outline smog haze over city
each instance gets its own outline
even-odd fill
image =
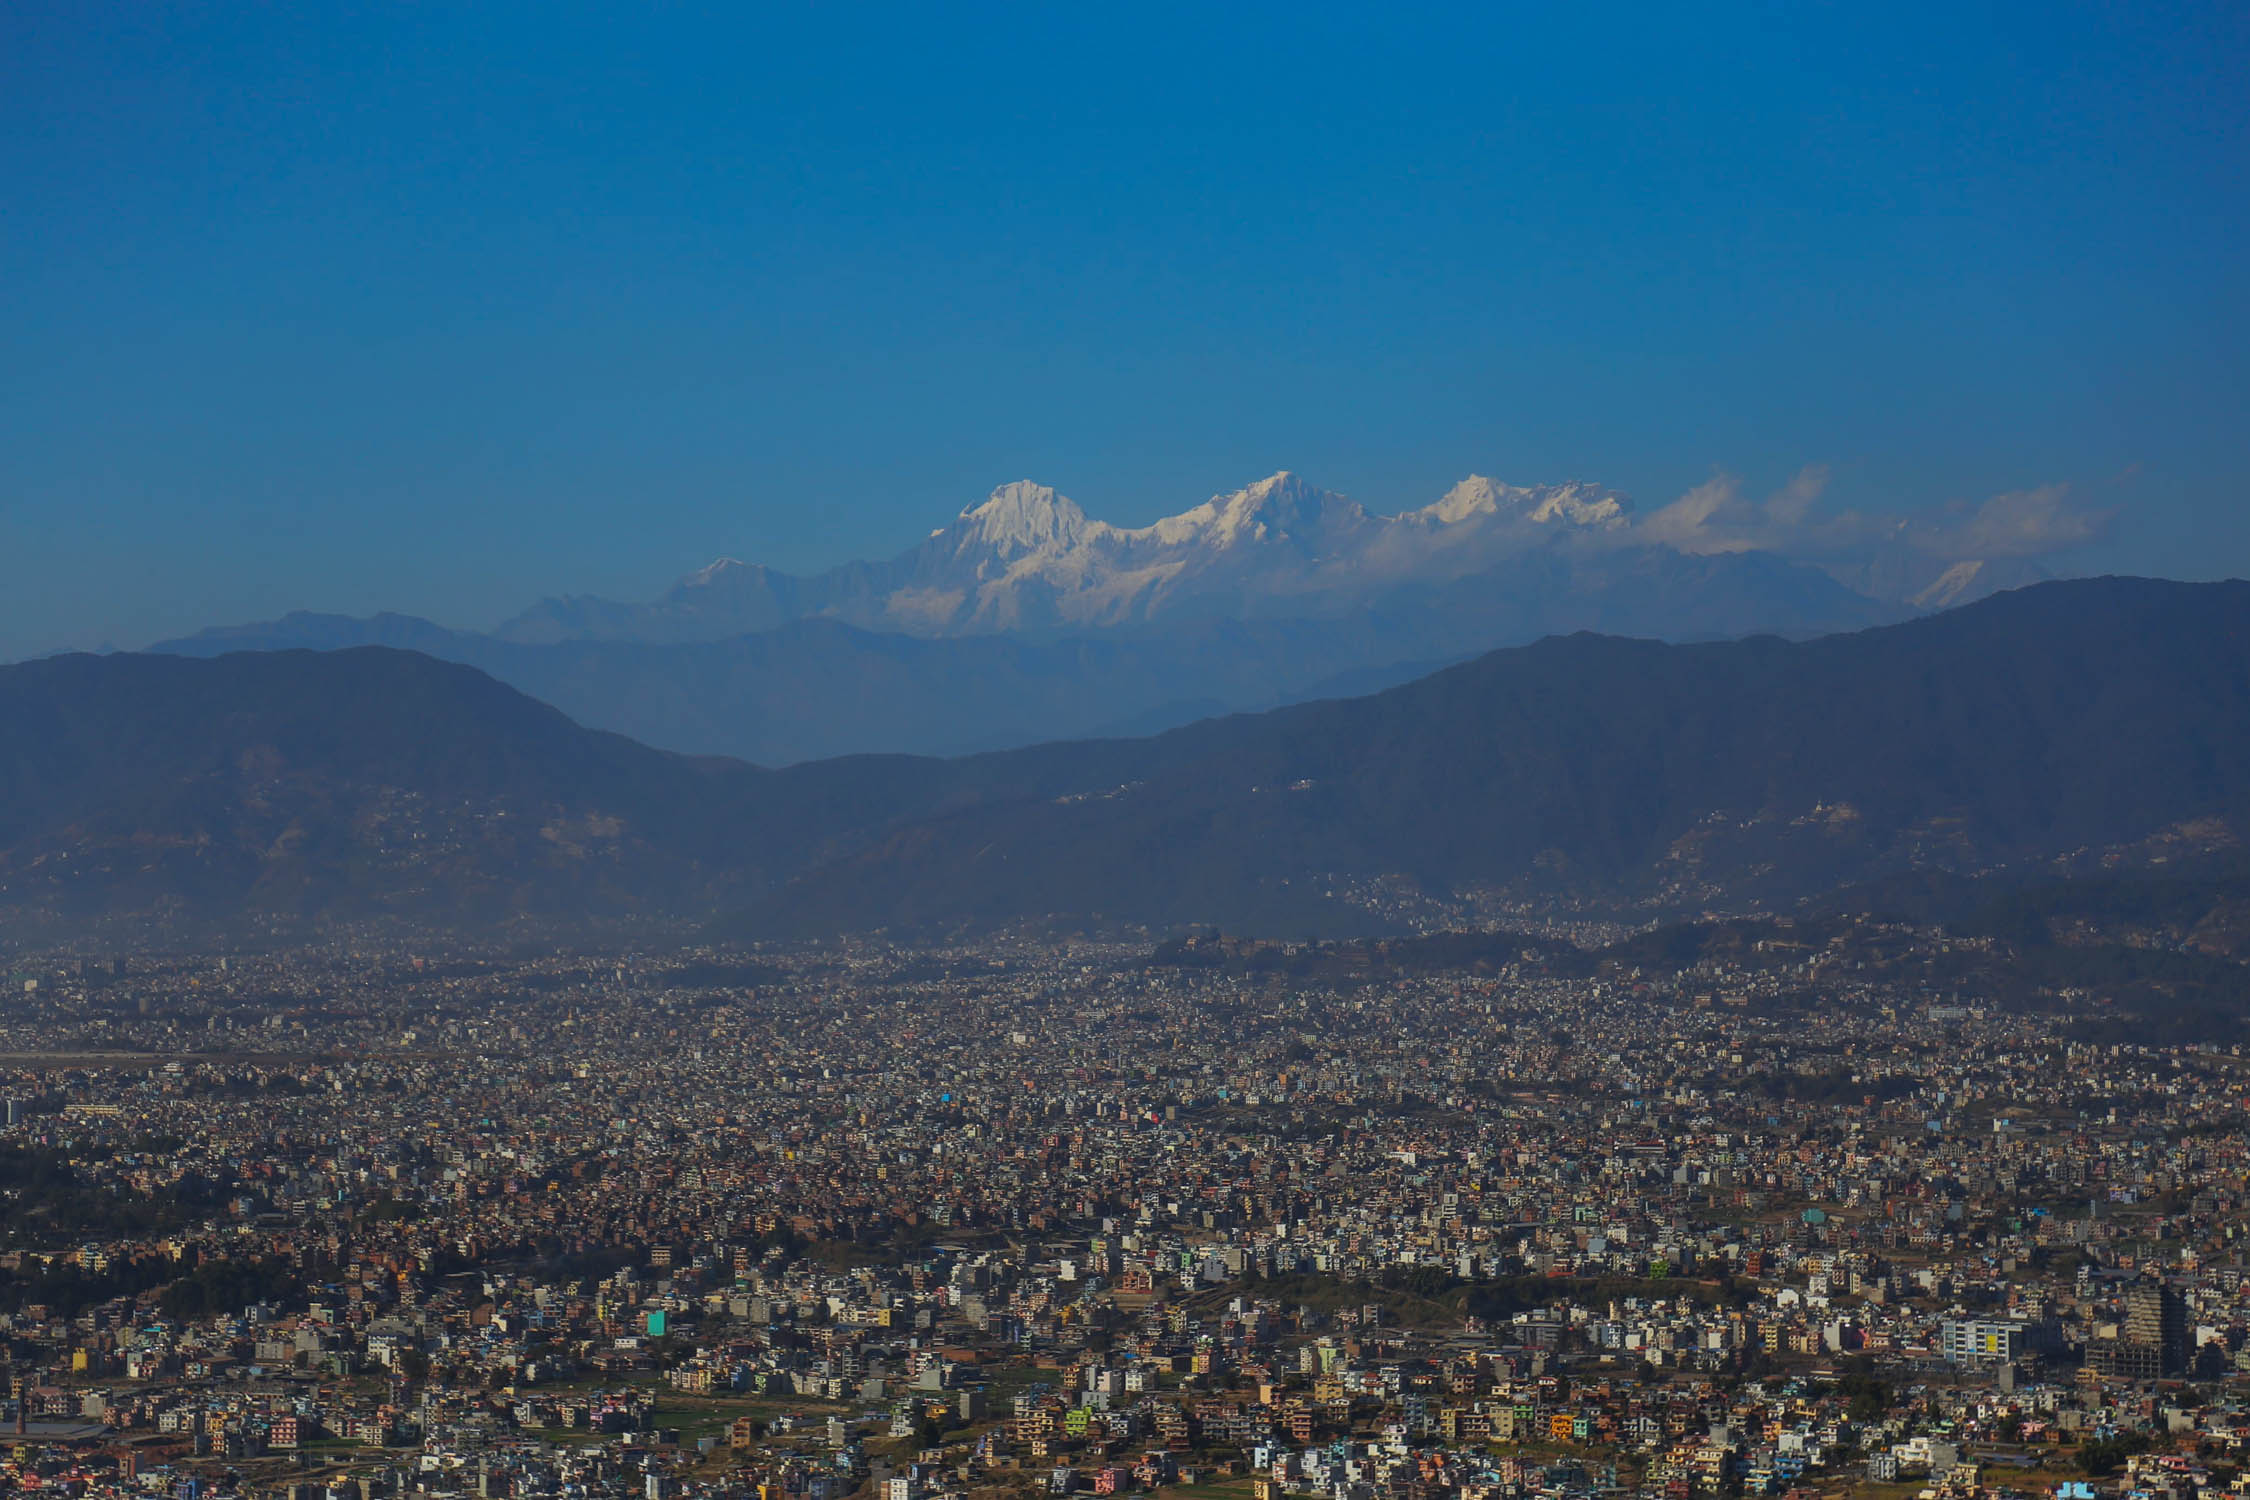
[[[0,435],[0,1426],[0,1496],[150,1500],[2250,1500],[2250,11],[2220,3],[2121,7],[540,7],[17,5],[0,14],[0,277],[9,310]]]

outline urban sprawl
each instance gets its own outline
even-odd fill
[[[1532,1496],[2250,1496],[2247,1065],[2234,1047],[2142,1045],[2087,1030],[2068,1004],[2029,1010],[1877,979],[1818,946],[1758,966],[1554,976],[1539,949],[1445,973],[1260,970],[1260,948],[1210,937],[1164,948],[1029,938],[964,948],[439,955],[384,942],[229,956],[18,955],[0,1028],[0,1297],[8,1490],[94,1497],[750,1497],[766,1500],[1171,1493],[1197,1500],[1488,1500]],[[1818,1007],[1770,1003],[1812,985]]]

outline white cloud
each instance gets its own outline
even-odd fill
[[[1829,473],[1824,465],[1801,468],[1782,488],[1758,503],[1744,495],[1739,477],[1723,471],[1642,520],[1634,530],[1638,538],[1696,555],[1748,551],[1791,551],[1793,543],[1813,535],[1812,513],[1825,489]]]
[[[1767,500],[1765,510],[1770,520],[1781,526],[1795,526],[1804,522],[1825,491],[1830,476],[1826,465],[1807,465],[1799,470],[1786,485]]]
[[[1637,522],[1632,537],[1696,555],[1763,550],[1829,566],[1903,549],[1937,562],[2039,558],[2100,539],[2112,516],[2076,503],[2067,484],[2004,492],[1975,504],[1959,503],[1928,514],[1887,514],[1820,510],[1829,472],[1818,465],[1805,467],[1762,502],[1746,496],[1739,477],[1723,471]]]
[[[1910,521],[1906,535],[1911,544],[1934,556],[1957,559],[1996,557],[2036,557],[2098,540],[2105,531],[2111,514],[2075,507],[2067,485],[2057,484],[1994,495],[1965,513],[1943,513],[1939,518]]]

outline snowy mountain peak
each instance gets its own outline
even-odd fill
[[[1983,560],[1965,560],[1952,564],[1933,581],[1907,601],[1918,608],[1933,610],[1952,607],[1978,592],[1979,575],[1986,570]]]
[[[680,579],[675,587],[681,589],[706,588],[725,581],[732,575],[750,569],[750,565],[731,557],[720,557],[703,568],[690,573]]]
[[[1067,550],[1084,539],[1089,523],[1082,509],[1052,488],[1025,480],[999,486],[982,503],[964,510],[954,526],[964,546],[978,545],[1006,558],[1040,550]]]
[[[547,600],[501,628],[503,638],[532,644],[578,639],[718,640],[814,618],[923,637],[1006,631],[1054,632],[1144,625],[1170,618],[1291,618],[1347,614],[1430,582],[1449,582],[1502,567],[1552,542],[1582,561],[1632,541],[1626,501],[1597,485],[1578,482],[1522,488],[1472,474],[1431,504],[1396,514],[1374,514],[1353,500],[1283,470],[1143,526],[1118,526],[1094,519],[1054,488],[1027,480],[1001,485],[906,553],[802,578],[725,557],[684,578],[648,607],[584,599]],[[1964,582],[1981,593],[1989,587],[1980,575]]]
[[[1450,525],[1474,516],[1495,514],[1514,505],[1511,489],[1482,476],[1472,474],[1455,485],[1439,500],[1413,514],[1432,521]]]
[[[1230,508],[1284,526],[1317,516],[1331,501],[1349,505],[1342,497],[1315,488],[1293,472],[1283,470],[1257,482],[1227,498]]]
[[[1526,487],[1510,486],[1473,474],[1458,483],[1437,502],[1407,515],[1428,524],[1452,525],[1478,517],[1509,516],[1540,524],[1560,523],[1606,529],[1626,525],[1629,507],[1622,497],[1598,486],[1582,482]]]
[[[1630,505],[1623,497],[1595,485],[1582,482],[1570,482],[1565,484],[1538,487],[1524,492],[1536,498],[1529,512],[1530,519],[1541,523],[1560,522],[1612,530],[1629,524]]]
[[[1200,506],[1157,522],[1147,533],[1162,543],[1175,544],[1191,541],[1222,549],[1241,543],[1307,539],[1307,533],[1331,521],[1356,522],[1366,518],[1359,506],[1342,496],[1316,488],[1286,469],[1232,493],[1215,496]]]

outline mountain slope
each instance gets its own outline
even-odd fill
[[[0,932],[122,917],[168,930],[392,916],[444,928],[486,927],[518,917],[699,918],[858,848],[883,829],[991,797],[1066,787],[1083,768],[1067,753],[1036,768],[990,756],[959,760],[853,756],[774,773],[729,760],[685,758],[591,729],[471,668],[392,648],[365,647],[330,651],[236,652],[205,660],[160,655],[62,656],[0,668]]]
[[[1341,675],[1384,684],[1404,679],[1403,664],[1462,658],[1497,645],[1582,629],[1633,635],[1731,636],[1818,620],[1837,627],[1883,616],[1820,574],[1759,555],[1693,557],[1656,549],[1555,550],[1526,554],[1495,570],[1436,585],[1404,584],[1371,597],[1353,614],[1292,619],[1188,617],[1160,625],[1061,635],[873,633],[831,618],[802,619],[724,640],[565,639],[536,644],[453,631],[410,617],[295,614],[267,624],[214,630],[150,647],[153,652],[207,657],[233,651],[388,645],[474,666],[588,724],[683,753],[724,754],[771,766],[854,753],[949,754],[1103,733],[1115,726],[1274,707],[1324,693]]]
[[[683,753],[725,755],[772,766],[861,753],[961,753],[1112,732],[1113,726],[1148,720],[1163,728],[1191,719],[1326,695],[1343,672],[1370,686],[1387,686],[1422,673],[1393,662],[1422,660],[1416,621],[1372,619],[1353,627],[1211,621],[1150,633],[1031,639],[995,635],[940,639],[870,633],[832,620],[806,620],[725,641],[654,645],[601,640],[523,646],[396,616],[367,620],[300,613],[261,627],[240,627],[156,645],[159,654],[208,657],[234,652],[390,645],[473,666],[583,722]]]
[[[1030,919],[1146,923],[1216,922],[1245,933],[1342,932],[1505,907],[1631,913],[1778,905],[1907,872],[2101,868],[2224,846],[2250,827],[2250,586],[2109,579],[2036,586],[1922,621],[1796,644],[1773,638],[1687,647],[1580,634],[1486,656],[1375,696],[1211,720],[1145,740],[1066,742],[952,760],[856,756],[773,771],[670,755],[591,730],[467,668],[383,648],[186,658],[71,656],[0,669],[0,916],[11,926],[116,914],[200,924],[395,916],[457,926],[566,915],[699,917],[734,910],[725,930],[749,935],[936,928]]]
[[[0,671],[0,907],[90,916],[125,910],[224,921],[243,913],[388,910],[423,918],[493,919],[522,909],[624,911],[706,903],[738,881],[742,862],[708,821],[708,809],[735,801],[745,771],[696,764],[570,724],[562,715],[467,669],[400,652],[369,649],[327,653],[239,654],[204,663],[157,657],[60,657]]]
[[[2112,579],[2031,588],[1925,621],[1798,644],[1771,639],[1688,647],[1580,636],[1495,654],[1380,695],[1192,726],[1127,752],[1088,753],[1080,797],[984,805],[903,829],[758,905],[743,930],[810,931],[883,924],[916,927],[1054,914],[1150,922],[1219,921],[1243,930],[1346,928],[1423,898],[1493,891],[1515,901],[1596,903],[1612,909],[1782,902],[1909,867],[1976,870],[2086,855],[2206,821],[2175,836],[2191,842],[2250,828],[2250,584],[2183,585]]]

